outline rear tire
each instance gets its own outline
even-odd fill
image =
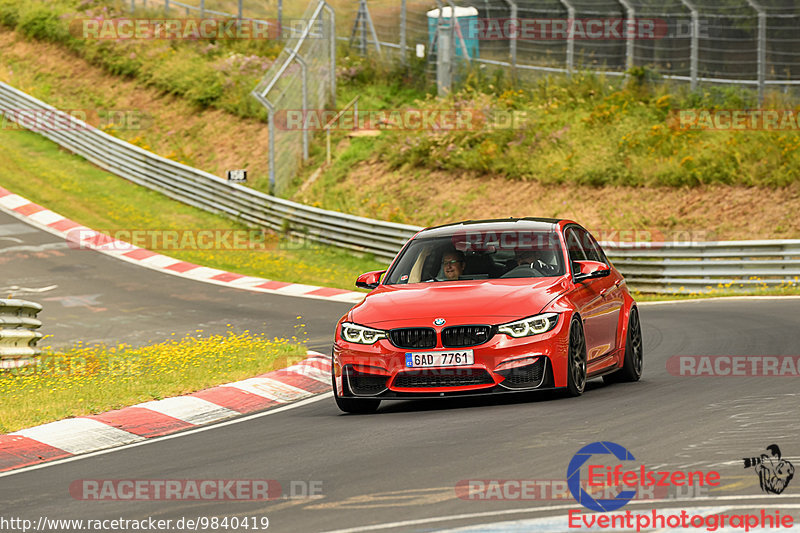
[[[567,373],[567,383],[566,392],[568,396],[576,397],[582,395],[585,389],[587,370],[587,361],[586,346],[584,332],[580,319],[576,317],[572,321],[569,332],[568,360]]]
[[[614,373],[603,376],[603,379],[606,384],[610,384],[620,382],[635,382],[639,380],[642,374],[643,366],[643,350],[641,328],[637,308],[633,307],[630,312],[626,339],[624,359],[622,367]]]
[[[350,398],[340,397],[337,392],[335,377],[333,373],[333,361],[332,363],[332,385],[335,401],[339,409],[344,412],[354,414],[374,414],[379,407],[381,400],[368,398]],[[343,375],[343,390],[348,391],[347,382]]]

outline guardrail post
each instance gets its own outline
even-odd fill
[[[766,32],[767,14],[763,7],[758,4],[755,0],[747,0],[748,4],[758,13],[758,21],[757,68],[758,98],[759,106],[763,105],[765,81],[766,75]]]
[[[567,76],[571,76],[574,66],[574,33],[573,28],[576,12],[574,7],[569,0],[560,0],[560,3],[567,9],[568,25],[569,30],[567,36],[566,60]]]

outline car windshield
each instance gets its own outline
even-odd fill
[[[560,242],[555,231],[482,231],[468,232],[463,230],[449,236],[419,237],[410,242],[383,281],[388,285],[430,282],[508,278],[533,278],[559,276],[564,274],[563,256]]]

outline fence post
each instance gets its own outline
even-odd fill
[[[200,0],[200,17],[203,18],[205,17],[205,0]]]
[[[330,58],[329,58],[331,97],[331,101],[334,108],[336,107],[336,92],[337,88],[336,75],[336,36],[335,13],[334,9],[323,0],[323,9],[329,13],[330,19],[329,36]]]
[[[767,14],[763,7],[758,4],[755,0],[747,0],[748,4],[758,13],[758,39],[757,52],[758,70],[757,74],[758,82],[758,98],[759,106],[763,105],[766,70],[766,30]]]
[[[282,40],[283,33],[282,26],[282,8],[283,0],[278,0],[277,11],[277,18],[278,40]]]
[[[165,0],[164,5],[164,9],[165,17],[169,17],[169,0]]]
[[[450,32],[443,29],[442,26],[438,26],[437,29],[437,85],[437,92],[439,96],[443,96],[449,93],[451,89],[451,50],[452,44]]]
[[[366,4],[366,0],[360,0],[359,10],[360,34],[360,51],[362,56],[366,56],[367,50],[366,25],[367,23],[366,14],[367,8]]]
[[[514,23],[515,30],[512,35],[509,45],[509,52],[512,71],[512,77],[516,82],[517,74],[516,66],[517,54],[517,39],[518,41],[520,31],[518,17],[518,6],[514,0],[504,0],[511,8],[510,16]]]
[[[627,24],[626,32],[629,33],[632,28],[634,32],[636,31],[635,10],[628,0],[618,0],[626,12],[626,26]],[[634,66],[635,43],[635,39],[628,35],[626,42],[626,70],[628,70]]]
[[[302,107],[303,127],[302,131],[303,147],[303,159],[304,163],[308,161],[309,157],[309,138],[307,124],[308,102],[308,95],[307,64],[306,62],[298,53],[294,52],[294,56],[301,67],[302,100]]]
[[[560,0],[560,3],[567,9],[568,17],[568,27],[569,29],[567,37],[566,61],[567,65],[567,75],[571,76],[574,66],[574,31],[572,31],[572,26],[574,23],[576,11],[574,7],[569,0]]]
[[[698,79],[698,71],[699,49],[698,41],[699,37],[699,13],[695,5],[689,0],[681,0],[682,4],[690,10],[692,21],[692,28],[690,56],[690,86],[691,90],[696,90]]]
[[[406,65],[408,61],[407,62],[406,35],[406,29],[407,19],[406,0],[401,0],[400,28],[400,43],[401,60],[403,65]]]
[[[238,0],[237,18],[238,22],[242,20],[243,6],[243,0]]]

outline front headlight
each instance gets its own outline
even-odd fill
[[[386,338],[386,332],[381,330],[374,329],[348,322],[343,322],[341,329],[341,335],[343,339],[349,342],[369,345],[373,344],[379,340]]]
[[[503,333],[515,338],[535,335],[543,333],[553,329],[558,322],[558,313],[544,313],[516,321],[504,324],[498,326],[498,332]]]

